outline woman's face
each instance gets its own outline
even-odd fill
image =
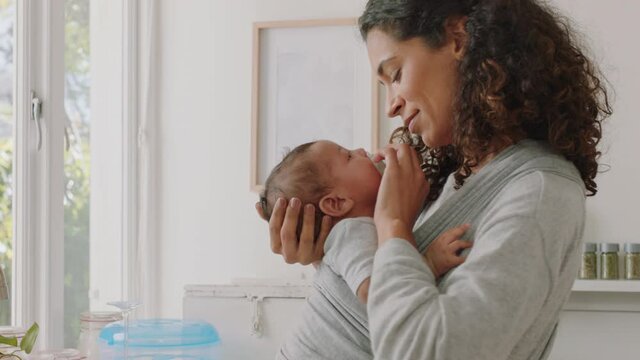
[[[453,113],[454,108],[453,103],[458,84],[457,61],[462,56],[454,40],[448,40],[440,49],[433,49],[420,38],[414,38],[404,41],[398,41],[381,30],[373,29],[368,34],[366,40],[370,63],[387,92],[386,110],[389,117],[401,116],[404,125],[408,127],[411,133],[420,135],[426,145],[432,148],[447,145],[452,142]]]

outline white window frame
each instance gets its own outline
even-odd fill
[[[16,190],[14,199],[15,237],[16,252],[14,267],[13,323],[26,327],[36,320],[41,326],[39,346],[57,343],[62,334],[56,328],[62,321],[62,291],[54,291],[57,284],[61,284],[63,265],[52,260],[60,257],[62,237],[61,227],[64,214],[61,191],[56,192],[51,190],[62,188],[62,138],[59,125],[61,108],[54,106],[65,93],[56,90],[54,84],[60,84],[58,77],[63,75],[58,70],[62,64],[54,52],[61,40],[53,29],[61,25],[60,8],[53,7],[51,1],[16,1],[16,24],[15,89],[16,129],[14,182]],[[31,90],[45,103],[42,108],[41,131],[40,135],[31,116]],[[40,150],[36,148],[39,134],[42,138],[42,146]],[[51,151],[58,146],[59,152]]]
[[[63,198],[64,194],[64,131],[66,116],[64,106],[64,7],[55,0],[16,0],[15,48],[14,77],[15,138],[14,177],[15,190],[13,199],[15,256],[13,276],[12,323],[19,326],[28,326],[36,320],[41,328],[37,344],[40,349],[62,348],[64,336],[64,260],[64,224]],[[105,47],[122,48],[118,69],[109,69],[118,75],[108,87],[116,95],[117,115],[114,125],[120,128],[109,136],[119,141],[121,153],[105,165],[119,179],[117,191],[110,191],[109,196],[120,200],[95,204],[92,196],[92,206],[101,206],[109,216],[96,220],[117,228],[121,243],[120,259],[112,259],[122,267],[122,299],[136,293],[135,281],[130,281],[135,272],[137,224],[137,147],[138,115],[137,0],[92,0],[92,6],[111,6],[118,10],[108,12],[110,27],[119,25],[120,37],[112,37],[112,43],[104,43]],[[42,100],[42,148],[38,151],[36,147],[38,133],[35,124],[31,119],[31,90]]]

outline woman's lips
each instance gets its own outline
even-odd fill
[[[412,116],[408,118],[406,122],[405,122],[408,129],[411,133],[415,133],[415,123],[417,112],[412,115]]]

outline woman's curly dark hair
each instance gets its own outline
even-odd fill
[[[400,41],[420,37],[429,47],[438,48],[446,41],[445,22],[454,17],[466,18],[467,43],[464,57],[458,67],[460,85],[456,97],[455,115],[452,145],[438,149],[423,148],[426,172],[432,183],[439,184],[454,170],[458,188],[471,173],[471,168],[479,164],[498,147],[526,138],[545,141],[575,165],[580,173],[588,195],[595,195],[597,189],[596,178],[600,153],[597,147],[602,135],[601,122],[612,113],[602,76],[592,61],[586,56],[567,19],[560,16],[547,5],[535,0],[370,0],[358,22],[364,40],[372,29],[380,29]]]

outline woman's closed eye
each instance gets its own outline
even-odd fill
[[[392,81],[393,83],[398,82],[400,81],[402,73],[401,69],[399,69],[395,71],[392,76]]]

